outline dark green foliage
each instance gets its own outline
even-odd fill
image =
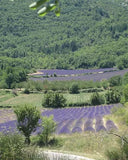
[[[28,144],[30,144],[30,137],[31,133],[35,131],[36,127],[38,126],[38,122],[40,118],[40,112],[36,109],[37,108],[32,106],[28,104],[27,105],[21,106],[17,106],[14,111],[16,115],[18,123],[17,126],[19,130],[20,131],[22,132],[26,139],[25,142]]]
[[[98,105],[106,103],[105,102],[104,97],[97,92],[93,93],[91,97],[90,102],[92,105]]]
[[[40,137],[39,140],[40,144],[43,144],[47,146],[49,144],[51,135],[55,132],[56,126],[56,124],[53,119],[53,116],[49,116],[51,117],[42,117],[42,123],[41,124],[43,128],[42,134],[41,132],[39,136]]]
[[[88,93],[96,92],[100,92],[105,91],[101,88],[91,88],[87,89],[82,89],[81,92]]]
[[[24,156],[23,155],[24,139],[21,135],[15,133],[11,134],[11,133],[6,134],[8,133],[4,134],[0,133],[0,159],[3,160],[23,160]]]
[[[23,93],[28,94],[30,93],[29,89],[26,88]]]
[[[74,103],[72,102],[67,105],[70,107],[76,107],[74,106],[79,107],[82,106],[80,107],[86,106],[90,106],[91,105],[90,102],[86,101],[88,102],[78,102]]]
[[[47,107],[45,108],[50,108],[48,107],[53,108],[59,108],[67,106],[66,105],[66,100],[63,96],[63,95],[56,92],[49,92],[45,94],[43,99],[42,106]]]
[[[8,67],[10,68],[6,67],[8,68],[4,71],[2,71],[1,77],[3,84],[3,88],[10,88],[8,89],[15,88],[17,84],[18,83],[28,80],[27,79],[27,75],[26,71],[22,68]]]
[[[106,155],[108,160],[121,160],[120,157],[121,159],[120,154],[118,150],[112,150],[114,151],[110,150],[112,151],[106,151]]]
[[[128,84],[128,72],[123,76],[123,80],[122,80],[124,85]]]
[[[109,86],[111,87],[116,86],[120,86],[122,83],[122,77],[120,75],[116,75],[118,76],[115,76],[109,79]]]
[[[100,83],[102,83],[102,87],[105,89],[107,89],[109,87],[109,83],[108,80],[104,80]]]
[[[24,137],[22,136],[18,133],[8,133],[4,134],[0,133],[0,160],[48,160],[48,158],[42,154],[40,157],[36,149],[37,148],[30,146],[32,147],[28,149],[26,145],[24,143]]]
[[[73,83],[69,89],[69,92],[72,94],[78,94],[79,92],[79,88],[78,84],[74,83]]]
[[[126,102],[128,102],[128,83],[125,87],[124,85],[123,93],[125,101]]]
[[[128,140],[127,136],[124,137],[123,135],[122,137],[119,135],[120,138],[118,142],[120,144],[120,148],[119,149],[117,148],[118,149],[113,149],[106,151],[106,155],[108,160],[127,160],[128,158]]]
[[[108,90],[106,94],[105,93],[106,102],[107,104],[118,103],[120,102],[121,98],[121,92],[120,91],[116,89],[111,89],[113,90]]]
[[[95,1],[97,0],[83,0],[72,2],[68,0],[61,0],[61,16],[57,17],[53,14],[49,13],[43,18],[38,17],[36,13],[38,11],[32,11],[27,7],[33,2],[27,1],[15,1],[1,0],[1,10],[0,29],[1,33],[0,40],[0,73],[5,71],[7,67],[20,67],[24,68],[29,71],[33,68],[61,68],[65,69],[82,68],[107,67],[111,67],[116,66],[120,68],[124,68],[128,67],[128,24],[127,26],[128,18],[128,8],[122,4],[119,0],[114,1],[110,0],[107,1],[103,0]],[[8,82],[10,88],[10,82]]]

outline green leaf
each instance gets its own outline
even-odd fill
[[[49,1],[50,0],[40,0],[38,1],[33,3],[29,5],[29,8],[34,9],[36,9],[45,3]]]
[[[38,11],[39,16],[44,16],[49,12],[55,9],[56,7],[56,5],[55,4],[51,4],[46,7],[44,7]]]
[[[37,12],[39,15],[40,16],[45,16],[47,13],[47,9],[48,8],[44,7]]]
[[[60,16],[60,8],[58,8],[55,12],[55,14],[57,17]]]
[[[56,5],[55,4],[51,4],[47,7],[47,11],[51,11],[55,9],[56,7]]]

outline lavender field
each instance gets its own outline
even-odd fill
[[[40,73],[42,72],[42,74],[37,74],[37,75],[42,77],[32,77],[29,79],[36,81],[43,81],[47,79],[49,81],[59,81],[76,80],[84,80],[89,81],[91,80],[96,81],[100,81],[106,79],[110,79],[111,77],[119,75],[122,76],[127,72],[128,72],[128,69],[122,70],[118,70],[110,69],[112,70],[104,69],[100,69],[96,70],[92,70],[94,71],[86,70],[41,70]],[[49,77],[47,78],[42,76],[45,75],[49,75],[49,76],[54,74],[55,72],[57,76],[58,77]],[[82,73],[92,73],[90,74],[82,75],[84,74]]]
[[[115,68],[105,68],[103,69],[87,69],[75,70],[71,70],[57,69],[46,69],[38,70],[39,73],[41,73],[36,75],[46,75],[50,76],[54,74],[56,74],[58,76],[72,75],[87,74],[92,73],[107,72],[118,70]]]
[[[53,115],[54,119],[54,120],[57,124],[57,128],[55,132],[57,134],[69,134],[77,132],[81,132],[90,131],[94,132],[105,131],[109,131],[113,129],[117,129],[118,128],[114,123],[113,121],[104,119],[104,116],[107,115],[111,114],[111,109],[114,107],[118,107],[121,105],[117,104],[115,105],[107,105],[97,106],[78,108],[71,108],[55,109],[43,111],[41,114],[43,116],[49,116]],[[16,130],[16,124],[17,122],[14,114],[12,110],[11,109],[9,110],[5,109],[7,110],[0,110],[0,132],[8,131],[12,131]],[[36,132],[37,133],[39,132],[40,128],[38,128]]]

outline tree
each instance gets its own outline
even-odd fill
[[[123,83],[124,85],[128,84],[128,72],[124,74],[123,79]]]
[[[128,84],[124,87],[123,92],[123,93],[125,101],[126,103],[128,100]]]
[[[12,84],[14,81],[14,75],[11,73],[9,73],[6,78],[5,81],[9,89],[10,89]]]
[[[36,107],[29,105],[25,105],[23,106],[18,106],[17,109],[16,107],[14,111],[17,117],[17,122],[18,120],[17,126],[20,132],[21,131],[23,133],[26,138],[25,141],[28,144],[30,144],[30,136],[33,131],[35,131],[37,126],[38,126],[38,122],[40,118],[40,113],[36,108]]]
[[[122,77],[119,75],[115,76],[114,76],[109,79],[109,83],[110,87],[117,86],[121,85],[122,83]]]
[[[69,88],[70,93],[74,94],[78,94],[79,92],[79,88],[78,84],[74,83],[73,83],[70,88],[70,90]]]
[[[107,104],[118,103],[119,103],[121,99],[121,95],[119,91],[120,90],[113,89],[106,92],[108,93],[105,94],[106,102]]]
[[[41,124],[43,128],[43,130],[41,134],[40,135],[40,142],[42,142],[47,146],[50,140],[50,135],[51,137],[52,133],[54,133],[56,128],[56,124],[53,119],[53,116],[49,116],[51,117],[42,117],[42,124]]]
[[[46,107],[50,107],[57,108],[65,107],[66,103],[66,100],[63,95],[56,92],[47,92],[49,93],[45,94],[42,104],[42,106]]]
[[[91,99],[92,100],[90,100],[92,105],[99,105],[104,103],[104,99],[103,96],[102,96],[98,94],[100,93],[96,92],[92,94]]]

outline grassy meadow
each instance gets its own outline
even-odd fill
[[[9,92],[1,91],[0,96],[0,106],[12,106],[10,107],[23,104],[28,104],[28,103],[38,107],[42,107],[42,100],[44,96],[44,93],[38,93],[24,94],[19,91],[18,93],[17,91],[17,95],[14,95],[11,91]],[[90,98],[92,94],[93,93],[82,93],[82,92],[78,94],[71,94],[67,92],[68,93],[63,93],[63,95],[67,100],[67,107],[69,104],[82,103],[89,102]],[[100,92],[100,94],[102,94],[105,92]]]

